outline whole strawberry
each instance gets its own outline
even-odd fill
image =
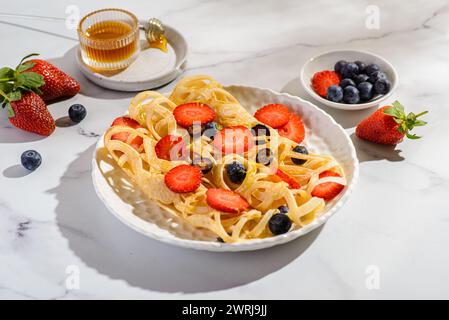
[[[48,136],[55,130],[55,123],[45,104],[44,100],[39,95],[43,93],[40,89],[45,83],[42,75],[28,70],[33,67],[35,63],[21,63],[26,59],[37,54],[30,54],[22,59],[18,66],[14,69],[7,67],[0,68],[0,105],[7,109],[10,122],[15,126],[21,129],[43,135]]]
[[[27,92],[18,100],[9,102],[11,108],[9,121],[15,126],[21,129],[39,134],[41,135],[48,136],[55,130],[55,122],[52,116],[48,110],[45,103],[40,96],[33,92]]]
[[[42,92],[41,96],[46,102],[60,98],[66,97],[70,97],[76,95],[80,90],[80,86],[78,82],[73,78],[62,71],[50,63],[44,60],[36,59],[25,61],[24,65],[35,64],[29,69],[25,72],[34,72],[43,76],[45,83],[42,87],[39,88]]]
[[[405,136],[411,139],[418,139],[421,137],[409,133],[415,126],[423,126],[428,123],[417,118],[427,113],[427,110],[418,114],[410,113],[408,115],[404,113],[404,108],[397,100],[390,106],[385,106],[377,110],[370,116],[362,121],[356,128],[356,134],[359,138],[380,144],[391,145],[395,145],[401,142]]]

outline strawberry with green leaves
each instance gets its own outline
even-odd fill
[[[0,68],[0,94],[2,97],[2,103],[6,105],[11,102],[21,100],[22,93],[30,91],[40,95],[43,92],[39,88],[45,84],[43,75],[33,72],[25,72],[33,67],[34,63],[23,63],[25,59],[38,54],[30,54],[22,59],[17,67],[14,69],[7,67]]]
[[[45,136],[49,136],[55,129],[55,122],[52,116],[48,110],[45,103],[39,95],[31,91],[32,92],[26,92],[22,94],[20,100],[10,101],[10,107],[14,115],[9,118],[10,123],[23,130],[39,134]]]
[[[34,66],[34,63],[23,63],[24,60],[37,54],[32,54],[23,58],[17,67],[14,69],[6,67],[0,69],[0,104],[7,109],[10,122],[15,126],[24,130],[47,136],[51,134],[55,129],[55,123],[53,118],[49,112],[43,99],[39,95],[43,93],[40,89],[45,83],[43,76],[37,73],[28,71]]]
[[[45,83],[42,87],[38,88],[42,91],[41,96],[44,101],[47,102],[62,98],[71,97],[77,94],[80,90],[80,84],[76,80],[47,61],[39,59],[35,59],[24,62],[23,68],[28,68],[31,64],[31,68],[27,69],[24,74],[33,72],[42,75]]]
[[[427,122],[417,119],[428,112],[426,111],[416,114],[412,113],[406,114],[402,105],[397,100],[390,106],[385,106],[379,109],[359,124],[356,129],[356,134],[359,138],[380,144],[395,145],[401,142],[405,136],[410,139],[419,139],[420,137],[410,133],[411,130],[418,126],[423,126],[427,124]]]

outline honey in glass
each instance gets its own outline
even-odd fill
[[[124,69],[130,65],[137,57],[140,50],[139,41],[139,31],[138,20],[133,14],[121,9],[104,9],[90,13],[80,21],[78,31],[80,42],[82,60],[86,65],[95,70],[102,71],[108,71]]]

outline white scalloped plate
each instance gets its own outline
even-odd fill
[[[326,205],[325,209],[316,220],[304,227],[285,234],[269,238],[251,240],[239,243],[229,244],[217,242],[215,236],[209,231],[195,228],[180,218],[160,208],[146,197],[133,185],[122,171],[108,156],[103,144],[103,137],[98,141],[92,163],[92,177],[95,189],[100,198],[111,212],[124,223],[135,230],[151,238],[174,245],[201,250],[216,251],[242,251],[262,249],[285,243],[308,233],[323,224],[346,202],[352,191],[358,178],[359,168],[356,152],[351,140],[342,127],[338,124],[326,113],[309,102],[285,93],[277,93],[268,89],[240,86],[228,86],[227,88],[251,114],[259,107],[269,103],[281,103],[289,106],[291,110],[301,116],[306,127],[306,134],[305,145],[313,152],[333,155],[343,167],[347,178],[348,184],[341,194]]]

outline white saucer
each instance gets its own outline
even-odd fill
[[[90,80],[98,85],[109,89],[121,91],[141,91],[162,86],[177,78],[185,69],[188,49],[186,40],[177,30],[170,26],[164,25],[165,29],[165,35],[168,41],[168,52],[166,53],[158,49],[148,48],[146,40],[141,40],[141,44],[142,50],[136,60],[126,69],[114,75],[107,75],[98,73],[90,70],[82,61],[79,47],[76,57],[77,63],[82,73]]]

